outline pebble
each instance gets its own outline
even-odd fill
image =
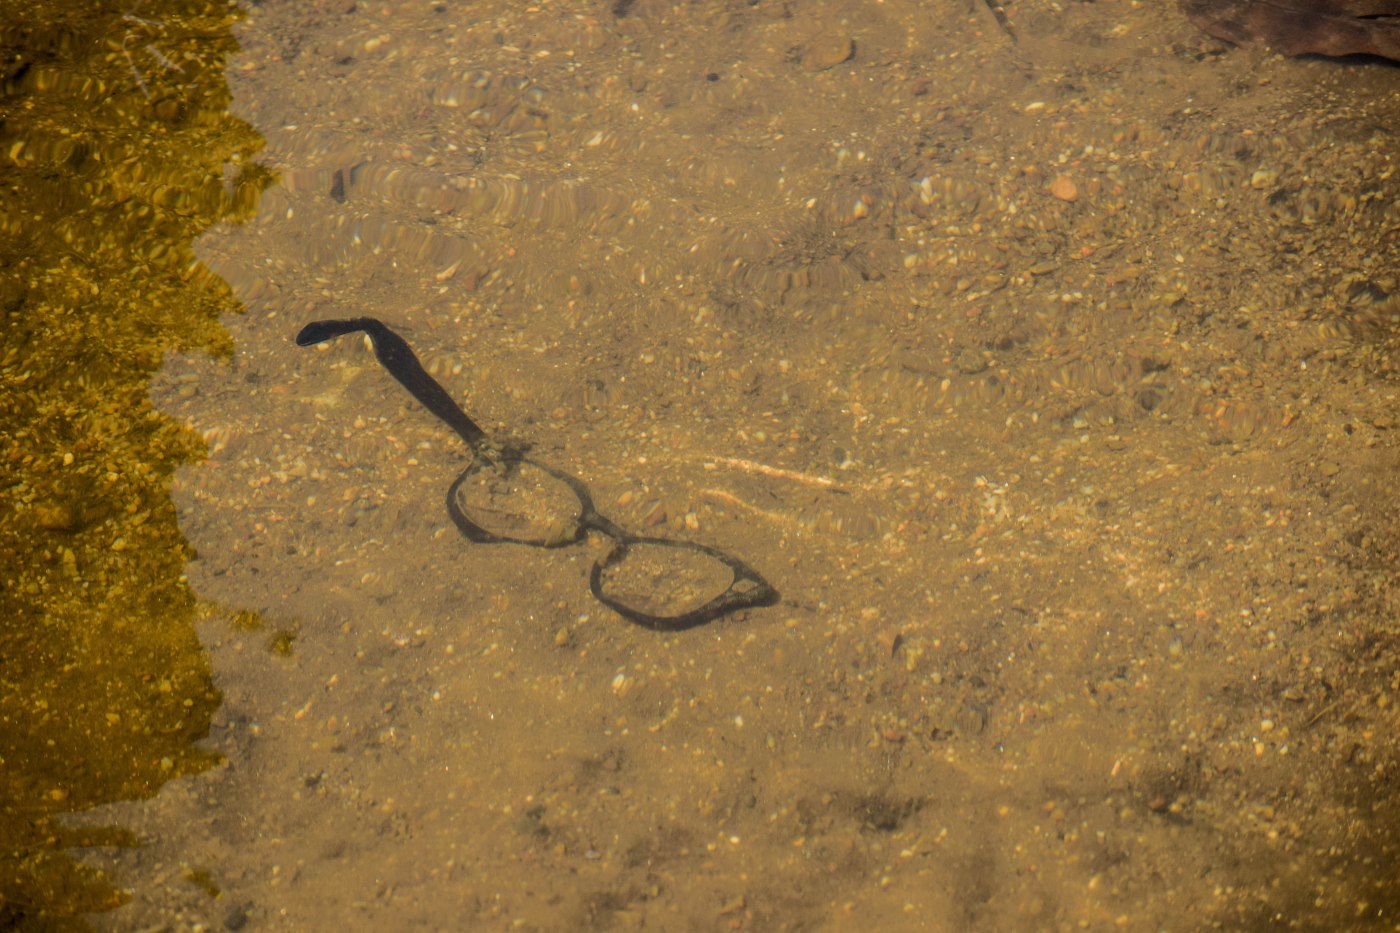
[[[976,350],[969,348],[962,351],[955,361],[958,371],[966,375],[975,375],[985,371],[988,367],[987,360]]]
[[[65,503],[49,505],[39,505],[34,507],[33,512],[36,525],[40,528],[51,531],[71,531],[76,529],[80,523],[79,517],[74,509]]]
[[[1076,200],[1079,194],[1077,186],[1071,178],[1064,174],[1056,176],[1050,184],[1048,189],[1054,197],[1067,202],[1072,202]]]
[[[1280,174],[1277,170],[1261,169],[1253,173],[1250,180],[1250,186],[1255,190],[1263,190],[1271,188],[1277,183]]]
[[[829,33],[820,36],[811,43],[803,53],[801,61],[804,68],[810,71],[820,71],[828,69],[851,59],[855,52],[855,44],[850,36]]]

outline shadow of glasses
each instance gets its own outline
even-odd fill
[[[425,370],[405,340],[375,318],[318,321],[304,326],[295,339],[299,346],[315,345],[355,331],[369,336],[378,360],[421,404],[454,430],[473,450],[473,461],[449,486],[446,505],[451,519],[465,538],[476,543],[505,543],[551,549],[578,543],[592,532],[610,539],[611,547],[592,567],[589,586],[595,598],[631,622],[653,630],[678,631],[694,627],[739,610],[776,604],[780,594],[750,566],[724,551],[698,543],[630,534],[598,512],[587,488],[578,478],[516,452],[500,449]]]

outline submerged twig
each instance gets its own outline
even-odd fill
[[[713,488],[706,488],[699,491],[701,497],[710,501],[724,506],[741,508],[777,524],[788,525],[799,524],[793,518],[755,506],[724,490]]]
[[[1339,701],[1335,701],[1326,706],[1313,716],[1304,726],[1304,728],[1309,728],[1313,726],[1336,707]]]
[[[825,477],[780,467],[773,466],[741,458],[719,457],[713,459],[714,463],[771,477],[790,480],[837,491],[845,491],[845,487],[836,481]]]

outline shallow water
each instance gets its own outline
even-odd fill
[[[130,905],[92,918],[98,928],[847,929],[1389,927],[1396,902],[1395,724],[1395,326],[1400,310],[1394,158],[1400,73],[1363,63],[1289,60],[1204,39],[1173,12],[1124,4],[1017,3],[1004,26],[982,3],[634,3],[266,3],[251,9],[229,67],[233,113],[258,129],[278,178],[249,222],[205,234],[196,251],[246,305],[226,318],[233,356],[169,355],[151,391],[158,409],[205,434],[209,459],[181,470],[173,487],[193,591],[208,603],[250,610],[241,629],[213,612],[199,630],[222,699],[206,744],[224,763],[87,819],[131,828],[150,844],[87,855],[133,893]],[[470,453],[384,373],[358,337],[302,350],[291,339],[308,320],[367,315],[389,322],[486,430],[586,482],[600,511],[626,530],[717,546],[758,568],[783,601],[673,635],[633,627],[593,600],[587,581],[605,541],[546,549],[471,544],[456,532],[442,500]]]
[[[147,386],[166,348],[229,350],[218,318],[239,308],[226,286],[196,265],[190,241],[217,220],[249,216],[269,173],[235,154],[255,152],[260,142],[253,128],[229,116],[221,63],[232,45],[230,8],[193,2],[166,4],[160,23],[98,5],[0,4],[0,188],[0,435],[0,652],[0,928],[69,928],[73,915],[121,902],[110,882],[64,853],[73,847],[130,844],[135,838],[121,827],[65,827],[60,815],[118,800],[153,796],[166,781],[208,768],[218,759],[199,745],[220,702],[207,655],[195,632],[196,601],[182,574],[189,552],[182,542],[168,488],[175,464],[201,458],[204,447],[193,431],[152,411]]]

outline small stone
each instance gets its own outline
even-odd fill
[[[1076,200],[1079,193],[1076,184],[1067,175],[1058,175],[1050,184],[1048,189],[1054,197],[1067,202],[1072,202]]]
[[[1280,173],[1276,170],[1262,169],[1254,172],[1251,177],[1250,182],[1250,186],[1255,190],[1263,190],[1271,188],[1277,183]]]
[[[848,36],[828,33],[819,37],[811,43],[803,53],[801,61],[804,68],[813,72],[829,69],[852,58],[855,52],[855,42]]]
[[[35,506],[33,512],[35,521],[39,528],[52,531],[73,531],[79,526],[79,520],[74,510],[65,504],[59,504]]]
[[[742,911],[746,905],[745,897],[741,894],[729,900],[722,905],[719,912],[721,916]]]
[[[977,351],[970,348],[962,351],[957,358],[955,364],[960,372],[966,375],[975,375],[985,371],[988,367],[986,359]]]
[[[246,905],[235,905],[226,914],[224,920],[224,925],[225,929],[234,931],[243,929],[247,924],[249,918]]]
[[[892,657],[903,643],[904,639],[902,633],[896,630],[886,630],[877,635],[877,641],[888,656]]]

